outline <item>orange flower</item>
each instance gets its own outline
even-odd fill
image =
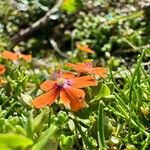
[[[2,73],[3,75],[5,71],[5,66],[1,64],[0,65],[0,87],[5,83],[7,82],[1,77]]]
[[[88,46],[89,45],[81,45],[78,43],[77,42],[76,46],[79,50],[89,53],[95,54],[95,51],[91,50]]]
[[[32,57],[31,55],[26,55],[19,53],[14,53],[6,50],[2,53],[2,57],[6,59],[13,60],[11,61],[16,61],[21,58],[28,62],[29,61],[31,61]]]
[[[60,99],[63,103],[65,106],[70,108],[74,111],[77,111],[82,108],[85,107],[85,103],[86,104],[84,100],[85,96],[85,92],[79,88],[84,88],[90,86],[96,86],[97,84],[96,80],[92,77],[91,76],[75,77],[74,74],[73,74],[69,72],[61,73],[63,72],[59,71],[53,74],[53,76],[54,80],[48,80],[42,83],[40,87],[42,90],[46,92],[33,100],[33,105],[37,108],[41,108],[47,105],[49,105],[50,106],[56,99],[60,94]]]
[[[3,74],[4,74],[5,70],[5,66],[1,64],[0,65],[0,75]]]
[[[107,75],[107,69],[106,69],[102,67],[93,67],[92,60],[87,60],[82,63],[75,64],[69,63],[66,65],[72,68],[76,71],[80,73],[86,73],[98,75],[103,78],[105,78]]]

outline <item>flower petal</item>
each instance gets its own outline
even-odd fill
[[[19,54],[19,57],[23,58],[24,60],[28,62],[31,61],[32,57],[33,56],[29,55]]]
[[[94,51],[87,46],[89,45],[81,45],[77,43],[76,46],[78,49],[87,53],[90,53],[95,54],[95,51]]]
[[[83,88],[91,86],[96,86],[97,84],[96,80],[94,80],[96,79],[90,76],[84,76],[82,77],[78,77],[71,79],[71,83],[70,81],[71,85],[72,86],[76,88]]]
[[[66,65],[72,68],[72,69],[80,73],[91,73],[92,68],[90,65],[90,68],[87,64],[83,63],[78,63],[77,65],[75,64],[70,63]]]
[[[63,102],[65,106],[68,106],[68,104],[73,111],[77,111],[82,108],[85,107],[85,100],[84,102],[85,92],[83,90],[74,88],[70,86],[65,86],[67,87],[63,87],[60,93],[60,97]]]
[[[99,67],[95,67],[93,68],[91,73],[98,75],[103,78],[105,78],[107,75],[107,69],[105,68]]]
[[[42,108],[47,105],[49,105],[49,106],[54,102],[58,95],[58,90],[56,89],[52,89],[54,90],[50,90],[50,91],[39,96],[32,101],[33,105],[37,108]]]
[[[8,51],[5,50],[2,54],[2,57],[6,59],[9,59],[13,61],[19,60],[17,59],[19,58],[17,54],[12,52]]]
[[[46,80],[48,81],[44,81],[40,86],[41,89],[46,92],[53,89],[56,85],[56,81],[54,81]]]
[[[61,76],[62,78],[66,79],[70,79],[75,77],[75,75],[73,73],[69,72],[63,72]]]
[[[73,68],[77,66],[76,64],[71,63],[67,63],[66,66]]]
[[[5,66],[1,64],[0,65],[0,75],[4,73],[5,71]]]

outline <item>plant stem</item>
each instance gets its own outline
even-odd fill
[[[85,144],[89,150],[93,150],[93,147],[88,139],[85,135],[85,134],[82,130],[80,125],[78,124],[77,120],[72,118],[73,122],[74,120],[75,126],[79,132]]]
[[[146,150],[146,149],[150,143],[150,133],[149,135],[146,139],[144,143],[144,145],[142,149],[142,150]]]
[[[30,111],[29,112],[29,116],[27,120],[26,128],[27,136],[28,137],[32,139],[33,139],[33,114],[32,113],[34,112]]]
[[[5,115],[6,119],[10,114],[11,112],[17,104],[17,102],[16,102],[12,103],[12,104],[7,111],[7,113]]]
[[[128,142],[132,141],[131,140],[131,125],[132,111],[133,110],[132,107],[132,95],[134,82],[135,78],[140,67],[140,63],[141,63],[143,58],[145,54],[145,50],[147,49],[143,50],[143,51],[139,59],[138,60],[137,65],[133,74],[130,86],[129,93],[129,108],[130,106],[129,115],[129,133]]]
[[[102,106],[104,106],[102,101],[99,102],[98,115],[98,120],[97,124],[98,128],[98,136],[99,150],[107,150],[105,142],[104,127],[104,107]]]
[[[49,108],[48,117],[48,129],[50,127],[51,119],[51,108]]]
[[[117,17],[111,20],[106,22],[106,25],[109,25],[117,23],[121,21],[123,21],[130,20],[135,18],[144,16],[144,11],[138,11],[131,13],[131,14]]]
[[[146,133],[144,126],[138,121],[137,121],[138,120],[137,117],[135,114],[136,113],[131,112],[133,113],[137,120],[136,121],[135,121],[131,118],[130,117],[131,113],[130,115],[128,115],[128,111],[130,113],[131,110],[130,103],[129,101],[129,108],[128,105],[126,105],[123,99],[115,92],[114,93],[114,94],[116,98],[117,99],[115,99],[118,105],[117,106],[119,110],[119,112],[113,108],[110,109],[112,110],[116,113],[115,114],[119,115],[124,118],[129,122],[131,122],[131,125],[138,129],[140,131],[147,136],[149,135],[147,131]],[[110,77],[114,84],[116,89],[121,95],[121,96],[125,98],[123,93],[124,92],[120,90],[117,85],[113,77],[112,71],[111,69],[111,65],[110,68]],[[125,100],[128,101],[128,100],[129,99]]]

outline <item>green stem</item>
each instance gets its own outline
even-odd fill
[[[92,150],[93,148],[93,147],[88,139],[85,135],[85,134],[82,130],[80,125],[78,124],[77,120],[72,118],[73,122],[74,120],[75,126],[79,132],[85,144],[89,150]]]
[[[75,133],[77,138],[75,138],[77,149],[84,150],[84,148],[80,145],[78,135],[77,129],[75,127]]]
[[[133,74],[130,87],[129,92],[129,108],[130,106],[129,115],[129,133],[128,142],[132,141],[131,140],[131,125],[132,111],[133,110],[132,107],[132,95],[134,82],[135,78],[140,67],[140,63],[141,63],[143,58],[145,54],[145,50],[147,49],[143,50],[143,51],[139,59],[138,60],[137,65]]]
[[[11,97],[7,99],[1,104],[1,107],[4,107],[9,101],[10,103],[11,98],[13,98],[13,96],[9,96]]]
[[[111,20],[106,22],[106,25],[109,25],[117,23],[121,21],[123,21],[130,20],[135,18],[144,16],[144,11],[138,11],[134,12],[130,14],[122,16],[117,17]]]
[[[147,83],[150,87],[150,82],[148,74],[146,72],[142,66],[140,66],[141,68],[141,70],[145,77],[145,79],[149,79],[147,81]]]
[[[146,150],[148,146],[150,143],[150,133],[149,135],[144,142],[144,146],[143,146],[142,150]]]
[[[136,89],[137,87],[137,92],[135,92],[139,95],[137,96],[138,102],[138,109],[142,104],[142,100],[141,102],[142,98],[142,92],[140,88],[141,78],[141,65],[139,65],[139,69],[137,71],[137,85]]]
[[[148,95],[150,95],[150,93],[146,90],[140,86],[138,84],[138,86],[142,91]]]
[[[6,115],[4,116],[7,118],[16,105],[17,103],[18,102],[14,102],[7,111]]]
[[[116,114],[124,118],[128,121],[129,121],[129,116],[127,112],[130,110],[126,110],[124,106],[123,108],[123,105],[119,104],[117,100],[118,105],[117,104],[117,108],[119,109],[119,112],[112,107],[109,106],[110,109]],[[144,136],[148,136],[149,135],[147,131],[146,133],[144,126],[139,122],[137,118],[136,119],[136,120],[131,119],[131,122],[132,126],[133,126],[143,133],[144,134],[146,135]]]
[[[104,127],[104,106],[102,101],[99,102],[98,115],[98,120],[97,124],[98,128],[98,136],[99,150],[107,150],[105,142]]]
[[[132,125],[140,131],[147,136],[148,136],[148,134],[145,130],[145,129],[142,124],[138,121],[137,120],[135,121],[129,117],[131,117],[130,115],[132,114],[128,115],[127,111],[128,112],[132,113],[130,111],[132,110],[131,107],[130,105],[131,105],[129,101],[129,105],[130,107],[128,107],[128,105],[125,104],[123,99],[121,99],[121,97],[116,93],[114,93],[115,97],[116,97],[116,101],[118,104],[118,106],[119,112],[115,110],[114,110],[113,106],[111,109],[114,113],[115,111],[115,114],[122,116],[120,117],[125,117],[126,120],[130,122],[131,126]],[[119,89],[114,79],[112,72],[111,65],[110,68],[110,77],[114,84],[116,89],[121,95],[123,98],[124,96],[123,92]],[[135,116],[136,117],[135,113],[132,112]],[[128,100],[129,99],[125,100],[128,101]],[[140,61],[139,64],[140,66]]]
[[[141,124],[135,114],[133,112],[135,119],[134,120],[131,118],[131,124],[135,127],[140,131],[146,135],[147,137],[148,135],[148,133],[146,132],[144,127],[143,124]],[[124,105],[121,105],[123,104],[118,101],[117,100],[116,98],[117,103],[119,104],[117,106],[122,115],[124,116],[127,121],[130,119],[130,117],[127,112],[131,110],[127,109],[126,108]]]
[[[131,49],[132,48],[135,50],[138,48],[131,42],[125,38],[122,38],[122,40],[128,44],[130,47],[131,45]]]
[[[33,110],[29,111],[29,114],[26,126],[27,137],[31,138],[32,140],[33,138],[33,116],[32,111]]]
[[[51,108],[49,108],[48,117],[48,129],[50,127],[51,119]]]

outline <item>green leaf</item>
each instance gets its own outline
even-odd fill
[[[95,101],[96,100],[100,100],[101,98],[105,98],[106,96],[106,98],[110,96],[111,92],[107,85],[103,84],[99,92],[95,97],[92,101],[91,99],[91,103]]]
[[[25,106],[26,108],[30,108],[29,109],[33,107],[32,104],[32,97],[30,95],[26,95],[21,93],[21,97],[20,95],[21,99],[20,100],[24,107]]]
[[[37,143],[33,146],[32,150],[43,150],[45,146],[46,147],[48,145],[49,145],[48,148],[49,146],[48,150],[53,150],[57,149],[57,144],[58,144],[57,140],[58,134],[57,136],[59,129],[56,125],[52,124],[45,132],[41,137]]]
[[[101,92],[101,97],[106,97],[110,95],[110,90],[107,85],[103,85]]]
[[[62,9],[67,11],[69,13],[74,13],[81,4],[81,1],[79,0],[64,0],[62,6],[61,7]]]
[[[110,96],[105,96],[101,98],[102,101],[106,104],[107,104],[116,98],[115,97],[114,95],[108,95]]]
[[[107,150],[105,140],[104,124],[104,104],[101,100],[99,103],[98,114],[97,129],[98,127],[98,139],[99,149],[102,150]]]
[[[33,141],[32,140],[20,135],[11,133],[6,133],[8,134],[0,134],[0,149],[5,150],[13,150],[17,149],[22,150],[32,145],[33,143]]]
[[[27,137],[31,138],[32,140],[33,136],[33,115],[31,110],[29,113],[29,115],[27,121],[26,127]]]
[[[36,131],[38,131],[39,133],[40,129],[42,129],[43,123],[46,119],[48,117],[46,117],[48,113],[48,111],[50,110],[46,109],[43,111],[37,116],[33,119],[33,129],[34,133]]]
[[[106,84],[108,87],[111,93],[114,91],[114,83],[112,82],[110,82]]]

